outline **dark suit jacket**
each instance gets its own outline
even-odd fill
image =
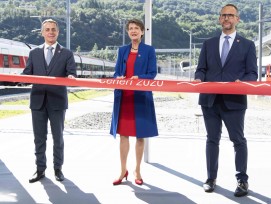
[[[49,66],[48,67],[45,60],[44,51],[44,44],[30,51],[29,57],[27,61],[26,67],[23,72],[23,74],[30,75],[45,76],[62,77],[66,77],[70,75],[76,76],[76,66],[73,54],[71,51],[57,44],[55,52],[53,57]],[[67,88],[64,86],[46,85],[38,84],[34,84],[31,91],[30,104],[30,108],[37,110],[41,108],[44,102],[45,96],[47,97],[48,105],[54,110],[63,110],[68,108]]]
[[[224,65],[222,68],[221,60],[219,52],[219,44],[220,36],[212,38],[204,42],[202,49],[200,54],[199,61],[195,75],[195,79],[199,79],[203,82],[233,82],[238,79],[242,81],[253,81],[257,80],[258,76],[257,71],[257,64],[256,51],[255,46],[253,42],[244,38],[237,34],[235,38]],[[229,95],[222,95],[225,104],[228,109],[235,110],[247,109],[247,99],[246,95]],[[212,107],[216,96],[216,94],[200,94],[199,101],[199,105],[207,107]]]

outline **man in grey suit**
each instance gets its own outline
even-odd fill
[[[199,100],[202,110],[207,133],[206,152],[207,173],[208,177],[206,182],[203,185],[205,192],[211,192],[215,189],[218,167],[219,144],[222,130],[222,120],[228,130],[229,138],[234,143],[237,187],[234,194],[236,197],[245,196],[248,192],[247,158],[247,142],[244,136],[244,120],[247,107],[247,95],[217,94],[200,94]],[[204,42],[200,55],[197,69],[195,73],[195,81],[214,82],[229,82],[252,81],[257,80],[257,63],[255,46],[253,42],[244,38],[237,34],[236,30],[236,26],[240,19],[238,10],[236,6],[232,4],[228,4],[221,9],[219,21],[222,26],[222,35],[209,39]]]
[[[53,138],[53,159],[55,175],[56,180],[61,181],[65,180],[62,172],[62,168],[64,157],[64,143],[63,136],[65,113],[68,106],[67,88],[64,86],[33,84],[30,97],[30,107],[32,115],[32,122],[34,135],[35,151],[37,169],[33,176],[29,180],[30,183],[36,182],[45,177],[45,169],[47,168],[46,161],[46,144],[48,129],[48,121],[50,121],[51,130]],[[29,57],[25,68],[23,74],[29,75],[46,76],[76,78],[76,66],[73,54],[71,51],[63,47],[56,42],[59,34],[59,28],[57,22],[51,19],[49,19],[42,22],[41,33],[44,38],[45,42],[44,44],[30,51]]]

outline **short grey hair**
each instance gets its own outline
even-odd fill
[[[47,19],[43,21],[41,27],[41,32],[42,32],[44,28],[44,24],[49,22],[50,23],[54,23],[59,31],[59,27],[58,24],[55,20],[51,19]]]

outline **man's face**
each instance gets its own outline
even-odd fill
[[[51,22],[47,22],[43,24],[42,35],[43,36],[46,43],[50,45],[54,44],[57,40],[59,34],[59,30],[56,24]]]
[[[227,6],[222,9],[220,14],[219,21],[222,26],[222,29],[225,34],[234,32],[236,28],[235,27],[238,23],[240,19],[235,8],[231,6]]]

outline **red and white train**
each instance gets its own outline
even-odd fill
[[[28,44],[22,42],[16,41],[0,38],[0,73],[11,74],[21,74],[26,64],[30,50],[36,47],[36,45]],[[77,68],[77,76],[80,78],[107,78],[112,77],[114,72],[115,62],[113,62],[101,59],[89,57],[82,56],[78,54],[74,54],[74,56]],[[5,84],[4,82],[0,82],[1,85]]]
[[[267,55],[269,56],[263,56],[262,59],[262,77],[265,77],[268,71],[266,70],[269,69],[270,71],[271,63],[271,55]],[[259,59],[257,62],[258,65],[259,61]]]

